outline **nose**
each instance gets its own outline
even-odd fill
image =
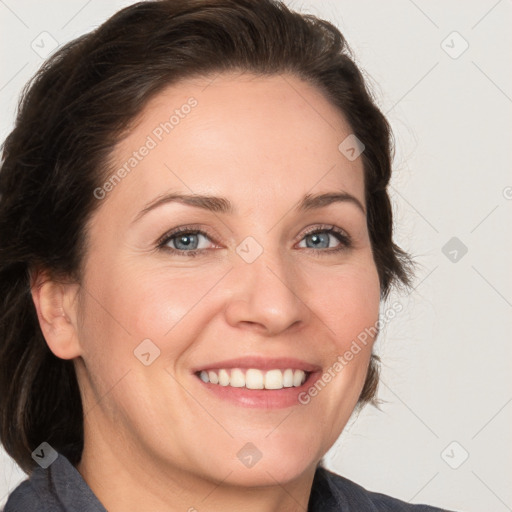
[[[308,306],[304,283],[296,269],[281,258],[277,256],[268,257],[268,252],[264,251],[262,255],[250,264],[241,259],[235,263],[235,267],[231,274],[232,284],[231,288],[232,292],[225,309],[226,320],[233,327],[248,329],[263,335],[273,335],[281,333],[287,330],[296,330],[306,325],[312,313]]]

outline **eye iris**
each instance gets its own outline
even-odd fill
[[[314,244],[313,247],[319,247],[322,242],[326,244],[322,247],[328,247],[329,243],[329,235],[325,233],[314,233],[310,235],[307,235]]]
[[[198,235],[190,234],[184,234],[186,235],[181,235],[176,239],[175,240],[175,245],[176,245],[178,249],[189,248],[193,245],[195,249],[196,248],[194,243],[195,242],[190,240],[198,237],[196,236]],[[184,245],[184,247],[179,247],[179,243]],[[197,242],[197,240],[194,241]]]

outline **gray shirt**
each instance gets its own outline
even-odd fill
[[[56,460],[46,469],[39,467],[34,470],[29,478],[20,483],[9,496],[3,512],[107,512],[105,508],[94,494],[81,475],[65,456],[59,453]],[[332,512],[336,511],[351,512],[449,512],[445,510],[425,505],[414,505],[383,494],[368,491],[359,485],[320,466],[316,470],[307,512]]]

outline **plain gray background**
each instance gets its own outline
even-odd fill
[[[512,121],[512,6],[510,0],[451,1],[373,0],[300,0],[286,2],[295,9],[325,17],[339,27],[354,51],[358,63],[367,74],[379,104],[392,125],[396,141],[395,173],[391,189],[395,212],[397,242],[420,264],[413,294],[391,296],[389,304],[399,300],[404,309],[384,328],[376,348],[384,361],[379,397],[387,401],[381,412],[370,406],[351,421],[326,458],[328,467],[371,490],[382,492],[414,503],[426,503],[469,512],[512,510],[512,460],[511,312],[512,304],[511,237],[512,183],[511,167]],[[45,52],[92,29],[132,1],[80,0],[56,1],[0,0],[1,101],[0,139],[4,139],[12,127],[18,95],[24,85],[42,63]],[[26,476],[5,453],[0,450],[0,508],[6,496]]]

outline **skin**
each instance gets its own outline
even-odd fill
[[[61,284],[40,274],[33,288],[33,297],[47,344],[57,357],[74,360],[84,405],[85,448],[78,470],[109,512],[148,510],[158,511],[191,510],[297,511],[306,509],[316,465],[337,439],[354,409],[363,386],[374,339],[308,404],[279,409],[243,408],[209,394],[190,368],[240,356],[296,357],[328,369],[359,334],[378,320],[380,289],[364,213],[352,202],[339,202],[311,211],[297,212],[294,205],[306,194],[346,191],[365,205],[362,158],[349,161],[337,147],[352,131],[341,113],[314,87],[291,75],[259,76],[229,73],[207,80],[184,81],[167,89],[151,100],[126,138],[113,151],[114,168],[120,167],[170,113],[193,97],[199,102],[102,201],[88,225],[88,250],[81,284]],[[176,202],[164,204],[133,221],[149,202],[169,191],[224,196],[233,203],[236,213],[216,213]],[[203,254],[193,257],[156,248],[157,240],[170,229],[190,224],[210,234],[198,240]],[[316,248],[304,230],[324,224],[337,226],[352,238],[352,247],[330,253],[342,243],[331,235],[328,248]],[[133,355],[138,345],[148,337],[160,349],[160,356],[147,367]],[[249,235],[264,249],[250,265],[236,253],[237,246]],[[263,454],[261,460],[250,469],[241,463],[236,453],[249,441]]]

